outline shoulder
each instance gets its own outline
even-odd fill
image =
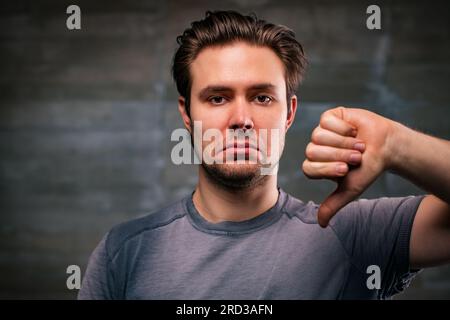
[[[330,226],[333,231],[339,233],[347,233],[349,230],[369,228],[374,229],[374,227],[390,226],[396,219],[400,224],[402,221],[407,224],[413,219],[419,205],[424,196],[407,196],[405,197],[383,197],[375,199],[359,199],[349,203],[336,214],[330,221]],[[305,203],[291,195],[287,194],[287,200],[283,210],[286,215],[291,219],[297,219],[306,224],[318,224],[317,214],[320,204],[310,201]]]
[[[107,234],[105,238],[105,245],[108,256],[112,259],[116,254],[126,243],[147,232],[151,232],[154,230],[167,226],[181,218],[183,218],[187,213],[185,204],[188,197],[186,197],[170,205],[161,209],[146,215],[142,217],[133,219],[114,226]]]
[[[319,205],[312,201],[309,201],[306,203],[289,194],[286,193],[287,199],[285,204],[283,208],[283,212],[291,219],[297,219],[304,223],[309,224],[318,224],[317,219],[317,213]]]

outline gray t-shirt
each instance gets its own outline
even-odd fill
[[[304,203],[279,189],[279,200],[270,210],[252,219],[240,222],[230,222],[210,223],[200,215],[193,204],[191,195],[164,209],[150,215],[120,224],[107,233],[91,256],[78,298],[85,299],[385,299],[403,290],[409,283],[416,271],[409,269],[409,243],[413,220],[423,196],[415,196],[354,201],[339,211],[325,230],[317,224],[318,205],[312,202]],[[381,289],[369,289],[366,280],[377,272],[367,268],[372,265],[380,267]],[[370,283],[377,284],[373,277]]]

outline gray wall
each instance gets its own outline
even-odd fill
[[[79,264],[84,272],[89,255],[106,231],[118,223],[153,211],[180,198],[192,190],[196,181],[195,167],[173,165],[170,160],[170,132],[181,125],[176,106],[177,95],[169,73],[171,58],[176,46],[175,39],[192,20],[201,18],[206,9],[238,9],[245,13],[254,12],[262,17],[291,27],[304,45],[311,63],[304,84],[299,90],[300,104],[297,120],[289,134],[279,178],[280,186],[300,199],[320,202],[335,186],[329,181],[307,181],[300,169],[309,135],[324,110],[337,105],[364,107],[430,134],[450,139],[450,63],[448,9],[445,2],[415,1],[378,2],[382,9],[382,31],[369,31],[365,27],[367,1],[246,0],[242,1],[123,1],[121,5],[110,1],[16,1],[1,2],[0,9],[0,298],[75,298],[76,292],[65,288],[66,267],[71,264]],[[426,269],[400,298],[450,298],[450,267]],[[420,194],[421,190],[394,175],[385,174],[363,196],[367,198]],[[66,30],[66,6],[77,3],[82,9],[82,31]]]

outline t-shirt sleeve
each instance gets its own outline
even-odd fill
[[[106,234],[97,246],[91,255],[88,264],[82,283],[82,285],[78,295],[78,300],[106,300],[113,299],[111,287],[111,281],[110,260],[106,248],[106,241],[108,234]]]
[[[382,198],[369,200],[363,199],[352,202],[338,212],[336,216],[332,219],[330,225],[343,245],[354,265],[361,272],[366,273],[369,266],[374,265],[380,267],[381,277],[381,286],[378,292],[378,298],[385,299],[404,290],[418,271],[410,269],[409,254],[409,249],[412,226],[417,209],[424,196],[409,196],[397,198]]]

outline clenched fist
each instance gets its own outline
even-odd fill
[[[389,169],[393,158],[392,149],[390,144],[391,138],[394,133],[395,122],[367,110],[341,107],[337,107],[324,112],[321,117],[319,125],[312,132],[311,140],[306,149],[306,158],[302,167],[306,176],[315,179],[330,179],[337,182],[337,189],[322,202],[318,214],[318,222],[322,227],[326,227],[330,219],[344,206],[355,199],[385,170]]]

